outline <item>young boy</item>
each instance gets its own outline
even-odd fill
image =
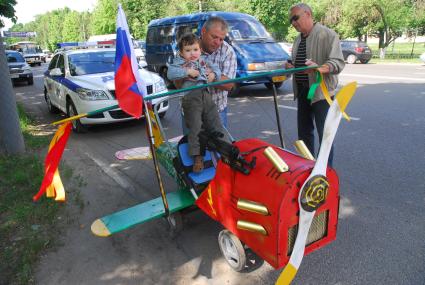
[[[225,133],[218,113],[217,108],[208,89],[199,89],[186,92],[182,100],[182,105],[185,125],[189,130],[188,137],[189,149],[189,153],[194,159],[193,171],[198,172],[202,171],[204,166],[203,163],[198,135],[202,128],[212,132],[217,132]],[[191,33],[187,33],[182,36],[178,42],[179,53],[174,60],[172,64],[169,64],[168,69],[167,76],[169,80],[174,80],[183,79],[183,83],[182,88],[186,88],[191,86],[200,85],[220,79],[221,75],[220,69],[215,65],[210,62],[201,54],[200,39],[195,35]]]

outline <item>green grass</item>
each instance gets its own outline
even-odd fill
[[[47,134],[40,135],[33,120],[26,116],[21,107],[19,107],[20,122],[24,137],[27,150],[23,155],[8,156],[0,155],[0,284],[34,284],[33,266],[42,252],[56,245],[61,227],[58,218],[66,212],[62,211],[63,205],[43,198],[37,203],[32,202],[32,197],[39,189],[43,176],[43,159],[39,154],[42,149],[47,149],[51,136]],[[64,180],[68,180],[72,174],[69,169],[62,174]],[[67,220],[63,217],[62,221]]]
[[[48,146],[49,142],[50,142],[51,136],[45,134],[41,135],[41,133],[37,127],[33,119],[26,115],[21,105],[18,104],[18,112],[20,120],[20,125],[24,138],[27,148],[31,149],[35,149],[40,148],[44,146]]]
[[[409,60],[413,60],[412,62],[420,63],[421,62],[419,58],[420,55],[425,52],[425,43],[415,43],[414,49],[413,51],[413,55],[411,55],[413,43],[392,43],[387,47],[386,54],[386,59],[395,61],[394,60],[402,62],[409,62]],[[368,43],[369,47],[372,49],[374,57],[379,57],[379,52],[378,43]]]
[[[390,58],[380,59],[376,57],[373,57],[370,61],[370,63],[386,64],[395,63],[404,63],[419,64],[423,62],[418,58]]]

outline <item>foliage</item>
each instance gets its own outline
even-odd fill
[[[14,5],[16,5],[16,0],[1,0],[0,3],[0,16],[11,19],[14,23],[16,22],[17,18],[15,14]],[[2,20],[0,18],[0,28],[4,27],[4,24]]]
[[[0,265],[0,284],[30,284],[34,283],[32,268],[38,257],[45,249],[50,248],[56,243],[57,232],[59,228],[56,221],[60,212],[58,204],[44,199],[36,205],[32,201],[32,197],[36,192],[41,183],[43,176],[43,166],[40,157],[33,153],[35,148],[47,148],[49,139],[45,136],[34,133],[35,127],[34,122],[24,114],[21,107],[19,107],[20,121],[27,147],[27,154],[18,156],[0,156],[0,254],[2,261]]]
[[[25,143],[29,149],[33,149],[40,148],[48,144],[49,144],[50,138],[45,135],[37,135],[38,131],[39,131],[35,126],[35,122],[31,118],[26,115],[21,105],[19,103],[17,104],[20,124],[20,127],[22,131],[24,137]]]
[[[92,29],[91,31],[93,35],[106,34],[111,34],[116,32],[116,18],[118,7],[118,0],[98,0],[98,3],[95,8],[93,12],[92,19]]]
[[[166,6],[173,6],[172,4],[168,5],[165,4],[165,1],[151,0],[128,0],[123,3],[123,8],[126,14],[130,30],[134,38],[139,39],[144,39],[146,35],[147,30],[147,26],[151,20],[164,17],[166,16],[165,12]],[[145,8],[149,6],[149,9]]]
[[[292,41],[298,33],[291,27],[288,18],[289,7],[300,1],[291,0],[167,0],[99,0],[93,12],[80,12],[72,11],[68,8],[56,10],[37,16],[34,21],[24,25],[20,24],[14,25],[11,30],[16,31],[37,31],[36,41],[45,48],[54,51],[57,42],[70,41],[85,41],[90,35],[115,33],[117,4],[122,3],[132,35],[137,39],[145,39],[148,23],[154,19],[198,12],[202,7],[202,11],[231,11],[251,14],[261,21],[270,33],[278,40]],[[321,22],[338,32],[341,38],[355,37],[364,40],[367,35],[375,35],[381,38],[381,47],[387,47],[396,37],[405,32],[412,36],[425,34],[425,0],[305,0],[312,7],[315,20]],[[8,3],[14,3],[15,0],[2,0]],[[19,39],[8,39],[9,44]],[[9,7],[13,8],[13,4]]]
[[[267,27],[268,31],[272,33],[277,40],[283,40],[286,36],[290,25],[288,17],[288,12],[290,7],[294,4],[298,2],[293,0],[249,0],[249,12],[257,18],[261,22]]]

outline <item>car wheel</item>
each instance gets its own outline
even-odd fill
[[[267,89],[271,90],[273,89],[273,85],[271,84],[274,84],[277,90],[279,88],[283,85],[283,82],[279,82],[273,83],[269,82],[271,83],[265,83],[265,85],[267,88]]]
[[[353,54],[349,54],[351,55],[348,55],[347,59],[347,63],[352,64],[354,64],[357,60],[357,56]]]
[[[49,94],[48,95],[47,90],[45,87],[44,91],[44,95],[47,106],[50,113],[55,114],[59,112],[59,109],[52,104]]]
[[[33,85],[34,83],[33,77],[30,77],[27,81],[28,85]]]
[[[370,60],[361,60],[359,61],[363,64],[367,64]]]
[[[231,97],[235,97],[239,95],[240,91],[240,84],[236,83],[234,83],[234,85],[231,91],[229,91],[228,96]]]
[[[71,121],[72,125],[72,130],[77,133],[82,133],[86,132],[86,127],[82,124],[81,123],[79,119],[78,119]],[[67,112],[67,116],[70,117],[78,115],[78,113],[74,104],[71,100],[68,100],[67,103],[67,109],[66,107]]]
[[[218,240],[219,246],[222,253],[224,257],[232,269],[238,272],[244,270],[246,263],[246,255],[245,250],[240,240],[228,230],[222,230],[219,235]]]
[[[172,81],[169,80],[167,76],[168,69],[169,68],[165,67],[161,69],[160,76],[163,78],[167,88],[172,89],[176,88],[175,87]]]

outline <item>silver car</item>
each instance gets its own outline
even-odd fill
[[[10,77],[13,83],[20,81],[26,81],[29,85],[33,85],[33,73],[30,66],[26,63],[25,59],[22,54],[16,51],[10,50],[6,50],[6,54],[10,75]]]

